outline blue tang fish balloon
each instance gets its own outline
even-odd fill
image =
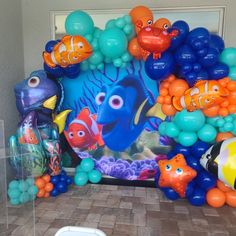
[[[154,105],[152,101],[149,96],[149,94],[143,83],[138,76],[132,75],[128,75],[117,82],[113,83],[111,86],[105,85],[97,95],[95,99],[98,106],[97,123],[102,124],[102,137],[107,147],[114,151],[122,151],[129,147],[137,138],[141,133],[145,127],[145,123],[149,118],[147,117],[159,117],[158,111],[157,104]]]

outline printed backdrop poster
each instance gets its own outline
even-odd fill
[[[81,72],[77,78],[73,79],[63,77],[60,82],[64,92],[64,99],[59,110],[72,109],[68,117],[64,133],[67,140],[77,157],[82,159],[89,157],[94,160],[96,164],[96,168],[106,175],[121,179],[136,180],[143,180],[154,176],[157,168],[157,162],[163,155],[168,152],[172,143],[171,139],[164,137],[160,137],[158,133],[158,127],[163,119],[167,119],[162,113],[156,101],[158,93],[158,84],[146,75],[143,62],[134,60],[128,64],[127,68],[117,68],[110,64],[105,64],[104,70],[90,70],[85,72]],[[66,163],[66,166],[75,167],[70,163]]]

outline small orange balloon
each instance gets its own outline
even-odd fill
[[[161,90],[160,88],[160,95],[163,96],[169,95],[168,94],[168,90],[166,88],[162,88]]]
[[[206,200],[209,205],[215,208],[217,208],[221,207],[225,204],[226,198],[225,194],[224,193],[224,192],[217,188],[212,188],[214,189],[209,190],[206,195]]]
[[[140,18],[146,17],[150,17],[150,18],[153,22],[153,14],[152,12],[148,7],[144,6],[137,6],[133,8],[132,8],[130,12],[129,13],[130,16],[133,23],[134,25],[139,19],[140,21]]]
[[[233,191],[229,191],[225,193],[226,197],[226,202],[229,206],[234,207],[236,207],[236,191],[232,190]]]
[[[52,183],[47,183],[44,188],[46,192],[51,192],[53,190],[54,186]]]
[[[44,192],[46,193],[42,196],[45,198],[47,198],[51,195],[50,194],[49,192]]]
[[[220,102],[220,106],[223,107],[227,108],[229,104],[229,102],[226,98],[221,104]]]
[[[155,21],[154,26],[154,27],[159,28],[166,30],[171,27],[171,22],[166,18],[159,18],[159,19]]]
[[[38,194],[37,192],[37,197],[41,198],[42,197],[44,196],[45,192],[45,190],[43,189],[39,189]]]
[[[229,113],[228,109],[226,108],[220,108],[219,111],[219,115],[224,117],[228,115]]]
[[[175,75],[173,74],[172,74],[168,76],[165,81],[172,82],[176,79]]]
[[[228,77],[226,77],[217,81],[219,82],[221,86],[226,87],[228,84],[230,80]]]
[[[161,104],[164,103],[164,97],[162,96],[158,96],[157,101],[157,102]]]
[[[164,103],[169,104],[171,104],[172,100],[171,96],[168,95],[164,97]]]
[[[216,106],[208,107],[210,108],[204,109],[202,110],[205,116],[206,115],[208,117],[213,117],[217,116],[220,108],[217,104]]]
[[[181,79],[177,79],[175,80],[170,84],[169,89],[169,94],[172,96],[182,96],[184,93],[189,87],[186,81]]]
[[[227,97],[227,101],[228,100],[230,104],[235,105],[236,105],[236,94],[232,92],[231,92],[229,96]]]
[[[135,57],[135,59],[139,60],[142,59],[142,56],[140,47],[137,40],[137,37],[133,38],[129,43],[128,46],[128,50],[131,55]]]
[[[217,134],[216,138],[216,142],[220,142],[227,139],[234,137],[234,135],[230,132],[221,132]]]
[[[231,114],[236,113],[236,105],[229,105],[228,108],[229,113]]]
[[[161,83],[161,87],[165,88],[169,88],[170,84],[168,81],[164,81]]]
[[[236,91],[236,81],[229,81],[227,85],[227,89],[231,91]]]
[[[41,178],[37,178],[35,182],[35,185],[40,189],[44,188],[46,183],[45,180],[44,180]]]
[[[46,183],[50,182],[51,177],[49,176],[51,175],[48,174],[44,175],[41,177]]]
[[[177,111],[172,104],[163,104],[161,107],[162,112],[166,115],[168,116],[172,116],[176,114]]]
[[[218,180],[217,181],[217,185],[218,189],[219,189],[224,192],[232,191],[232,189],[224,184],[222,181]]]

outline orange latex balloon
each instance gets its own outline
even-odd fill
[[[40,189],[44,188],[46,183],[45,180],[44,180],[41,178],[37,178],[35,182],[35,185]]]
[[[168,116],[172,116],[176,114],[177,111],[172,104],[163,104],[161,107],[162,112],[166,115]]]
[[[172,82],[171,83],[169,87],[169,94],[172,96],[179,96],[179,97],[183,95],[184,93],[189,87],[186,81],[182,79],[177,79]]]
[[[54,187],[55,186],[51,183],[47,183],[45,186],[45,188],[44,188],[46,192],[51,192]]]
[[[37,197],[41,198],[42,197],[44,196],[45,192],[45,190],[43,189],[39,189],[38,194],[37,192]]]
[[[229,113],[228,109],[224,107],[222,108],[220,108],[218,114],[219,112],[219,115],[224,117],[228,115]]]
[[[217,116],[220,108],[217,104],[216,106],[208,107],[210,108],[204,109],[202,110],[205,116],[206,115],[208,117],[212,117]]]
[[[236,113],[236,105],[229,105],[228,108],[229,113],[231,114]]]
[[[226,197],[226,203],[230,206],[232,207],[236,207],[236,191],[232,191],[234,190],[230,191],[225,193]]]
[[[234,135],[230,132],[221,132],[217,134],[216,138],[216,142],[220,142],[227,139],[234,137]]]
[[[44,192],[46,193],[42,196],[45,198],[47,198],[51,195],[50,194],[49,192]]]
[[[225,204],[226,198],[225,194],[224,193],[224,192],[217,188],[212,188],[214,189],[209,190],[206,195],[206,200],[209,205],[215,208],[217,208],[221,207]]]
[[[154,26],[155,27],[167,30],[167,29],[171,27],[171,22],[166,18],[159,18],[159,19],[155,21]]]
[[[50,181],[50,177],[51,179],[50,175],[46,174],[45,176],[44,174],[41,178],[47,183],[51,182]]]
[[[222,181],[218,180],[217,181],[217,185],[218,189],[219,189],[224,192],[232,191],[232,189],[224,184]]]
[[[236,81],[229,81],[227,85],[227,89],[231,91],[236,91]]]
[[[137,37],[133,38],[129,43],[128,46],[128,50],[130,54],[138,60],[142,59],[142,56],[140,47],[137,40]]]

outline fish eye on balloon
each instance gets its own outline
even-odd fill
[[[172,169],[172,166],[169,164],[167,164],[165,168],[168,172],[169,171]]]
[[[153,21],[152,20],[148,20],[147,23],[148,27],[149,26],[153,24]]]
[[[109,104],[111,108],[115,109],[119,109],[123,106],[124,102],[122,98],[118,95],[114,95],[110,97],[109,100]]]
[[[34,76],[28,79],[28,86],[33,88],[38,86],[40,82],[40,78],[36,76]]]
[[[105,94],[106,95],[104,92],[100,92],[100,94],[99,92],[95,98],[95,101],[97,105],[101,105],[103,102],[105,98]]]
[[[206,156],[206,160],[207,158],[209,160],[211,157],[210,153],[209,155],[208,153]]]
[[[68,136],[69,136],[70,139],[72,139],[74,135],[73,136],[73,132],[69,132]]]
[[[82,49],[84,46],[85,45],[81,42],[79,42],[78,45],[78,47]]]
[[[176,170],[176,174],[181,175],[183,172],[184,171],[180,168],[177,168]]]
[[[77,132],[78,137],[82,137],[85,136],[85,132],[80,130],[80,131]]]
[[[169,28],[168,24],[164,24],[163,27],[163,29],[167,29],[166,30]]]
[[[212,89],[214,90],[212,91],[218,92],[219,91],[219,87],[216,85],[215,86],[214,85]]]

